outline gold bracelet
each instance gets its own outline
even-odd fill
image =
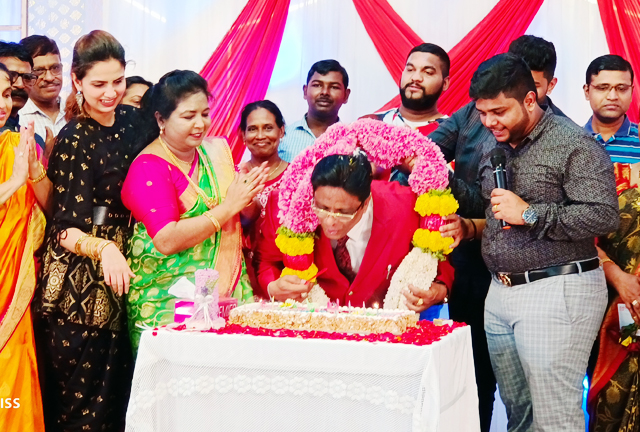
[[[82,234],[78,239],[75,245],[75,251],[76,255],[78,255],[82,256],[83,254],[81,248],[81,246],[82,242],[90,236],[89,234]]]
[[[217,232],[221,230],[221,226],[219,222],[210,212],[211,211],[206,211],[202,214],[206,217],[211,221],[215,228]]]
[[[600,266],[603,267],[606,262],[610,262],[614,264],[616,263],[611,259],[608,257],[606,258],[602,259],[598,259],[600,260]]]
[[[107,240],[101,244],[97,250],[97,258],[95,259],[100,259],[101,261],[101,255],[104,249],[110,244],[115,244],[113,241]]]
[[[38,161],[40,167],[42,172],[41,173],[37,178],[33,179],[30,178],[30,181],[35,184],[43,180],[46,176],[47,175],[46,170],[43,165],[42,162]]]
[[[95,237],[91,237],[86,240],[85,245],[85,250],[86,256],[90,257],[92,259],[96,259],[96,255],[97,245],[98,245],[100,240]]]

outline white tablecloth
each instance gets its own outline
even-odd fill
[[[191,431],[195,432],[222,431],[386,431],[479,432],[478,404],[469,327],[465,327],[428,346],[314,339],[310,340],[236,335],[158,331],[156,337],[148,330],[142,336],[133,382],[132,393],[127,414],[127,432]]]

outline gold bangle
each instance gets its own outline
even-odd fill
[[[607,258],[601,259],[600,260],[600,266],[603,267],[606,262],[610,262],[614,264],[616,263],[611,259],[608,256]]]
[[[78,255],[85,255],[82,253],[81,246],[83,241],[89,237],[89,234],[82,234],[78,239],[75,245],[75,253]]]
[[[209,211],[206,211],[202,214],[206,217],[211,221],[215,228],[217,232],[221,230],[221,226],[219,222]]]
[[[43,165],[42,162],[38,161],[40,167],[42,172],[41,173],[37,178],[33,179],[30,178],[30,181],[35,184],[43,180],[46,176],[47,175],[46,170]]]
[[[110,244],[115,244],[114,242],[110,240],[106,240],[98,247],[96,256],[98,257],[96,259],[102,260],[101,255],[104,249]]]

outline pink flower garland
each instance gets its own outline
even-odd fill
[[[337,154],[350,155],[359,146],[367,153],[371,162],[386,169],[400,165],[408,157],[416,157],[413,171],[409,177],[409,185],[418,196],[432,190],[444,190],[448,184],[448,170],[444,157],[435,143],[418,132],[410,129],[391,125],[372,119],[361,119],[349,125],[336,124],[327,129],[325,133],[315,141],[314,145],[304,150],[289,166],[282,179],[279,200],[279,219],[283,226],[298,234],[314,232],[319,224],[319,220],[313,211],[311,205],[313,194],[311,183],[311,175],[314,167],[324,157]]]

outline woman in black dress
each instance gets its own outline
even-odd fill
[[[122,204],[120,195],[123,182],[137,150],[145,145],[136,109],[119,104],[125,91],[125,66],[124,49],[110,33],[96,30],[80,38],[74,48],[71,72],[74,91],[67,102],[66,110],[69,122],[60,132],[50,160],[47,174],[53,185],[52,198],[52,216],[46,234],[41,277],[33,306],[38,320],[36,331],[40,369],[43,373],[43,401],[47,431],[120,431],[123,427],[132,374],[132,360],[128,338],[124,300],[132,273],[126,261],[124,248],[131,232],[130,213]]]

